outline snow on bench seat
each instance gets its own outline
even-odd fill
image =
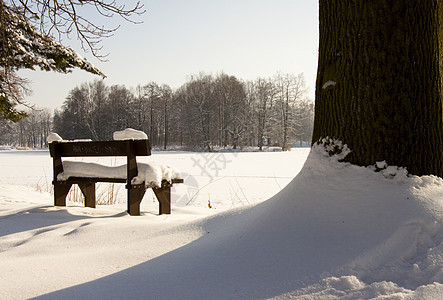
[[[95,163],[72,161],[63,161],[63,172],[57,175],[57,181],[66,181],[73,177],[86,178],[117,179],[125,180],[127,177],[127,165],[115,166],[107,166]],[[137,185],[138,184],[146,184],[144,185],[151,188],[153,187],[160,188],[164,180],[170,183],[172,183],[174,179],[179,179],[180,177],[179,172],[175,169],[171,167],[156,163],[137,163],[138,175],[131,180],[131,184]]]

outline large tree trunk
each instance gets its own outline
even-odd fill
[[[439,22],[438,36],[439,42],[439,58],[440,68],[441,90],[442,100],[443,98],[443,0],[439,0],[438,3],[439,8],[438,12]],[[443,99],[442,101],[442,106],[443,104]]]
[[[443,177],[443,141],[441,75],[439,68],[438,24],[439,24],[438,0],[382,0],[364,1],[320,0],[319,14],[320,26],[319,61],[316,88],[316,100],[313,143],[326,136],[342,140],[354,151],[345,159],[354,164],[366,166],[385,160],[390,165],[406,167],[410,173],[418,175],[431,174]]]

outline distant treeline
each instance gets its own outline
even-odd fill
[[[0,119],[0,145],[7,145],[16,147],[35,148],[46,148],[47,146],[46,138],[51,131],[53,118],[49,109],[34,109],[29,111],[29,117],[22,119],[20,122],[14,123],[8,120]]]
[[[222,74],[216,76],[204,74],[193,76],[180,88],[173,90],[167,85],[160,85],[154,82],[130,90],[122,85],[107,86],[104,82],[99,80],[84,84],[71,90],[60,110],[56,110],[51,122],[50,114],[46,111],[32,111],[30,117],[16,124],[4,121],[0,122],[0,132],[8,132],[0,136],[0,144],[18,145],[32,147],[44,147],[46,136],[50,130],[59,134],[65,139],[81,139],[104,140],[112,139],[113,132],[129,127],[147,132],[152,146],[164,148],[171,146],[180,146],[193,149],[199,148],[211,151],[215,147],[225,147],[240,148],[244,146],[255,146],[261,149],[265,146],[277,146],[285,150],[299,142],[311,140],[314,108],[313,101],[307,98],[303,75],[278,74],[271,78],[259,78],[253,81],[242,81],[233,76]]]

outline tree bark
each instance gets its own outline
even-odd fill
[[[439,20],[438,25],[439,26],[438,30],[439,50],[439,57],[440,75],[441,85],[440,83],[441,90],[441,94],[442,100],[443,98],[443,0],[438,0],[438,16]],[[442,101],[442,106],[443,104],[443,100]]]
[[[438,33],[441,17],[438,12],[440,0],[380,0],[366,1],[320,0],[319,14],[320,28],[319,58],[316,88],[316,100],[313,142],[317,142],[320,138],[329,137],[339,139],[348,145],[352,151],[345,159],[353,164],[366,166],[385,159],[388,164],[406,168],[411,173],[417,175],[433,174],[443,178],[443,141],[441,77]]]

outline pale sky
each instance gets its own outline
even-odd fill
[[[120,21],[121,27],[113,37],[107,39],[102,43],[105,53],[109,52],[108,62],[103,63],[81,51],[78,52],[103,71],[108,77],[104,80],[107,85],[124,84],[128,89],[154,81],[160,84],[167,84],[175,89],[185,83],[190,76],[202,72],[215,75],[222,72],[244,80],[252,80],[258,77],[271,77],[278,71],[295,75],[304,73],[309,95],[313,100],[317,65],[318,45],[318,1],[314,0],[143,0],[147,12],[138,19],[144,23],[137,25]],[[68,75],[49,72],[21,70],[20,74],[32,81],[33,95],[27,98],[28,102],[39,107],[58,108],[62,105],[70,90],[86,82],[101,78],[78,69]],[[68,41],[74,49],[81,50],[75,41]]]

